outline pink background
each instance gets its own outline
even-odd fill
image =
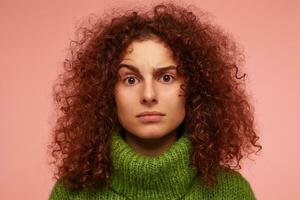
[[[101,14],[105,10],[116,6],[141,5],[143,1],[120,1],[96,0],[90,1],[68,0],[61,1],[57,0],[48,1],[34,0],[0,0],[0,7],[0,114],[0,200],[23,199],[38,200],[47,199],[54,183],[52,178],[51,169],[47,164],[47,156],[46,147],[49,140],[50,127],[53,122],[53,106],[51,100],[51,87],[63,60],[70,40],[74,35],[75,27],[79,20],[91,13]],[[249,181],[258,199],[271,200],[287,199],[292,200],[300,199],[299,185],[300,181],[299,119],[300,85],[300,46],[300,3],[296,0],[258,0],[254,1],[246,0],[242,1],[234,0],[220,1],[214,0],[180,1],[180,2],[191,3],[210,12],[213,16],[213,21],[220,25],[226,30],[232,33],[237,41],[244,47],[246,58],[246,71],[248,75],[248,89],[252,94],[263,150],[258,156],[252,156],[253,161],[249,160],[243,163],[244,168],[241,172]]]

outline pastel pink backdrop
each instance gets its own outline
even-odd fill
[[[47,199],[54,183],[51,169],[48,165],[46,147],[49,141],[50,128],[53,121],[53,107],[51,99],[51,88],[63,61],[69,42],[74,36],[74,32],[77,22],[91,13],[100,14],[116,6],[120,7],[132,5],[145,5],[144,1],[114,1],[102,0],[82,1],[76,0],[54,1],[28,0],[21,1],[11,0],[0,0],[0,7],[0,113],[0,200],[25,199],[36,200]],[[298,188],[300,180],[299,140],[300,82],[300,53],[300,22],[299,1],[285,0],[246,1],[230,0],[225,1],[209,0],[184,0],[181,4],[193,4],[211,13],[213,21],[220,25],[234,36],[237,41],[244,47],[246,59],[245,69],[248,74],[248,90],[252,93],[252,97],[256,110],[256,118],[260,133],[263,150],[258,156],[252,156],[253,161],[249,160],[243,163],[242,173],[250,183],[258,199],[269,200],[287,199],[292,200],[300,199],[300,192]],[[148,1],[147,5],[157,1]]]

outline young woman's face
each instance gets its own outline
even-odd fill
[[[155,139],[160,138],[175,130],[181,124],[185,117],[185,98],[183,91],[180,87],[184,82],[184,78],[177,73],[177,64],[173,58],[171,50],[165,46],[161,41],[151,39],[143,41],[135,41],[128,47],[120,64],[118,73],[119,79],[115,87],[115,98],[117,114],[120,123],[126,131],[141,139]],[[143,112],[155,112],[146,114]]]

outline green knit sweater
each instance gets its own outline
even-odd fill
[[[128,199],[143,200],[176,199],[193,200],[197,199],[210,200],[253,200],[255,197],[250,185],[246,179],[239,173],[235,171],[228,171],[220,170],[217,172],[218,180],[218,184],[211,189],[207,189],[200,180],[195,171],[191,166],[189,157],[191,144],[185,134],[180,138],[163,154],[156,157],[146,157],[138,154],[117,134],[113,134],[111,142],[111,156],[113,167],[113,173],[110,179],[110,185],[109,189],[101,190],[97,192],[89,192],[81,191],[71,192],[66,189],[59,180],[55,185],[50,196],[49,200],[80,200],[87,199],[92,200],[109,199],[124,200]]]

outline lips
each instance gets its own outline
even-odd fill
[[[139,120],[140,122],[145,123],[156,123],[160,122],[165,114],[157,111],[146,111],[141,113],[136,116]]]
[[[144,112],[143,112],[137,115],[136,117],[151,116],[164,116],[166,115],[162,113],[157,111],[146,111]]]

